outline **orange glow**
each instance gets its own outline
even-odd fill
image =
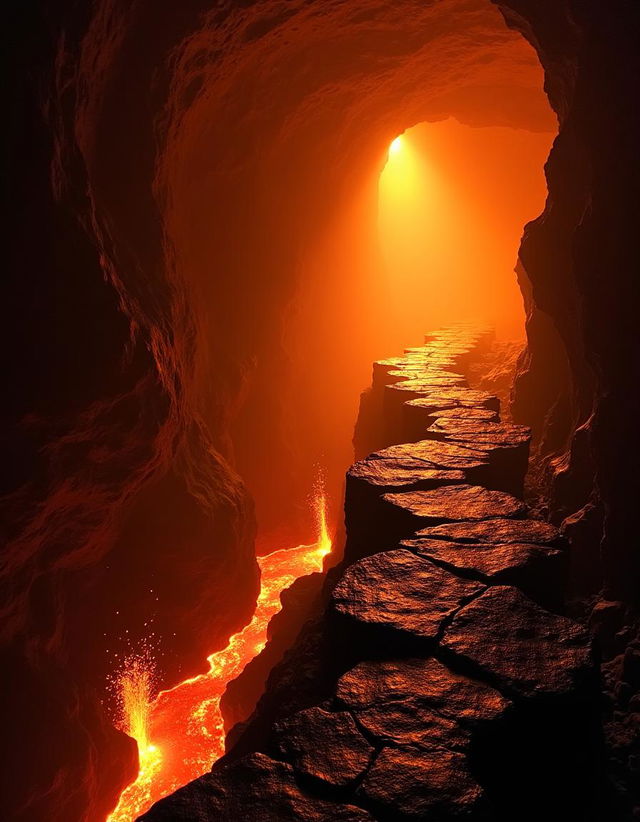
[[[378,224],[380,245],[386,271],[385,285],[388,297],[388,322],[403,329],[404,337],[419,345],[425,328],[460,321],[484,322],[493,326],[501,336],[522,337],[524,325],[523,299],[514,272],[523,226],[542,212],[547,194],[543,168],[554,136],[553,132],[537,133],[502,127],[473,128],[451,119],[435,123],[423,123],[407,130],[402,137],[402,150],[389,150],[387,162],[378,182]]]
[[[183,681],[171,689],[161,692],[151,701],[152,670],[146,657],[131,658],[118,683],[124,730],[138,742],[140,768],[136,780],[122,791],[117,807],[108,817],[108,822],[132,822],[158,800],[207,771],[224,753],[225,736],[220,701],[228,682],[237,677],[248,663],[266,647],[268,622],[281,608],[280,594],[299,577],[322,570],[324,558],[330,553],[332,545],[328,530],[325,497],[319,487],[313,499],[318,539],[315,544],[280,550],[258,558],[261,574],[261,588],[252,620],[244,629],[231,637],[226,647],[208,657],[209,669],[206,673]]]

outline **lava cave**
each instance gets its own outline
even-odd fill
[[[640,6],[636,0],[337,0],[24,0],[4,8],[7,69],[3,188],[8,264],[3,282],[2,639],[3,725],[2,818],[11,822],[322,822],[480,821],[629,822],[640,819],[640,556],[635,535],[640,363],[637,230],[640,216]]]

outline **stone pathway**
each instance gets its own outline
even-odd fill
[[[466,375],[475,355],[492,343],[489,331],[456,325],[428,336],[425,345],[374,365],[372,387],[363,399],[355,442],[361,459],[348,471],[345,503],[347,538],[344,562],[330,597],[324,622],[336,652],[347,647],[358,662],[340,675],[328,699],[276,722],[265,750],[225,763],[156,805],[143,819],[147,822],[223,820],[246,822],[341,820],[514,820],[604,822],[599,814],[598,673],[587,632],[561,614],[565,551],[561,535],[547,523],[528,518],[521,496],[528,458],[529,432],[524,427],[500,422],[498,399],[468,386]]]

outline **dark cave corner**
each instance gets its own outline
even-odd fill
[[[282,593],[282,610],[269,621],[266,645],[220,695],[227,751],[209,772],[152,806],[144,822],[227,820],[544,820],[566,822],[629,822],[640,819],[640,553],[635,539],[639,345],[637,228],[640,216],[640,6],[632,0],[463,0],[379,2],[160,2],[27,0],[4,10],[3,44],[8,60],[3,164],[7,264],[3,287],[2,527],[3,817],[12,822],[105,822],[138,770],[136,744],[116,726],[108,683],[117,661],[153,637],[154,693],[202,673],[207,659],[250,621],[261,591],[260,562],[270,551],[312,541],[307,498],[321,460],[336,521],[332,568],[300,577]],[[544,169],[548,196],[542,213],[524,226],[515,275],[524,303],[526,340],[510,343],[478,321],[458,323],[425,304],[424,342],[405,323],[392,321],[373,236],[379,180],[391,139],[418,125],[451,123],[477,131],[499,128],[554,138]]]

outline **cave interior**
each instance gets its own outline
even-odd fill
[[[640,818],[640,554],[637,547],[638,291],[640,8],[634,0],[245,0],[29,2],[7,8],[3,35],[9,70],[3,180],[8,263],[3,283],[2,529],[3,819],[22,822],[169,822],[173,820],[350,820],[546,819],[550,822],[629,822]],[[485,654],[505,642],[498,660]]]

